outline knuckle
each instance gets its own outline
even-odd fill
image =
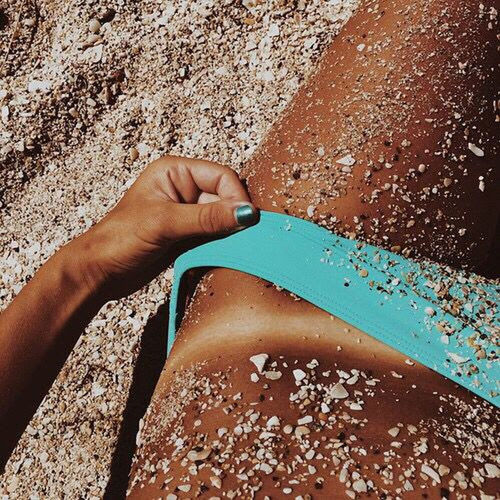
[[[221,224],[221,218],[219,212],[214,205],[207,204],[200,210],[198,215],[199,219],[199,225],[202,231],[208,234],[213,233],[220,230]]]

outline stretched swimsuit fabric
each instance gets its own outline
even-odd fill
[[[224,267],[254,275],[282,287],[432,369],[463,386],[497,406],[500,374],[496,336],[494,330],[498,331],[498,319],[499,287],[490,283],[484,284],[466,297],[469,307],[463,309],[463,314],[456,316],[443,308],[432,285],[445,280],[452,296],[460,297],[465,277],[460,277],[453,284],[440,266],[430,263],[420,263],[370,245],[338,236],[313,223],[283,214],[261,211],[257,225],[199,246],[181,255],[174,264],[174,279],[171,296],[167,350],[170,354],[182,312],[178,303],[179,287],[183,274],[190,269],[200,267]],[[484,297],[487,297],[489,324],[477,319],[479,303],[484,314]],[[476,354],[480,348],[488,355],[479,360]]]

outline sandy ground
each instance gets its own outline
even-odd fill
[[[97,221],[117,200],[147,163],[165,153],[206,158],[239,167],[250,155],[311,70],[320,53],[352,12],[354,0],[275,0],[271,1],[189,0],[119,0],[101,1],[0,0],[0,310],[4,308],[53,251]],[[26,431],[0,479],[0,493],[7,498],[100,498],[105,494],[116,499],[124,490],[138,422],[144,411],[165,356],[166,309],[169,287],[168,273],[129,299],[107,304],[89,326]]]

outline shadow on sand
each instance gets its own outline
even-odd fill
[[[128,481],[128,476],[136,446],[135,441],[140,419],[144,414],[148,406],[166,359],[166,336],[168,321],[168,304],[162,304],[156,314],[150,318],[144,328],[142,336],[140,352],[134,369],[132,381],[115,452],[112,461],[109,481],[103,498],[111,500],[125,498]]]

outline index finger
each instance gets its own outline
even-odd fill
[[[216,195],[223,199],[245,201],[250,201],[249,196],[244,186],[235,171],[229,167],[213,162],[189,158],[177,157],[172,156],[167,159],[167,166],[170,170],[170,177],[176,186],[178,190],[191,193],[194,186],[199,190],[199,194],[203,192]],[[188,185],[192,183],[196,186]]]
[[[222,199],[235,199],[243,201],[250,201],[249,195],[235,171],[229,167],[216,163],[202,160],[183,158],[179,160],[183,162],[188,169],[194,182],[202,192],[218,195]]]

